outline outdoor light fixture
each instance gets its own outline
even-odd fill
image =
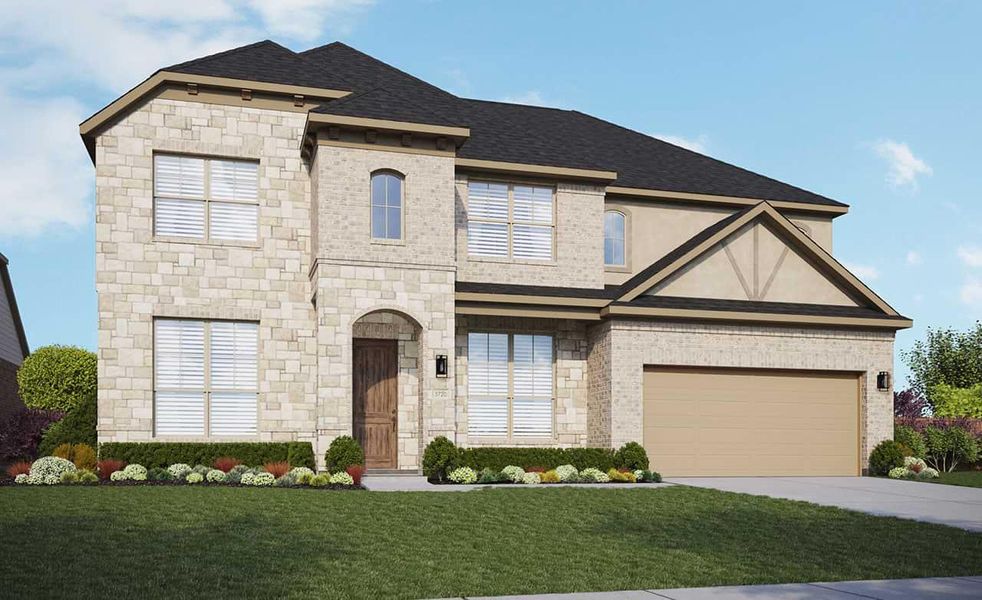
[[[436,355],[435,367],[435,371],[436,377],[440,378],[444,378],[448,377],[448,359],[447,355]]]
[[[880,371],[877,376],[877,389],[880,391],[885,391],[889,390],[890,386],[890,374],[885,371]]]

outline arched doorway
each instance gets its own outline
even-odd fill
[[[394,310],[379,310],[366,314],[354,322],[352,330],[352,432],[365,451],[366,469],[386,470],[418,467],[418,457],[415,449],[418,445],[421,389],[420,349],[421,327],[414,319]]]

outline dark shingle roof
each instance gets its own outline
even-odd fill
[[[161,70],[166,71],[249,80],[254,81],[340,90],[353,90],[353,85],[337,73],[324,69],[315,62],[305,59],[300,55],[270,40],[259,42],[167,67]]]
[[[417,112],[423,106],[429,113],[424,123],[451,123],[470,128],[471,136],[458,151],[459,157],[531,164],[617,171],[616,186],[808,203],[829,206],[846,206],[833,200],[576,111],[460,98],[338,41],[297,54],[269,40],[171,67],[166,70],[362,92],[384,89],[389,97],[383,100],[376,94],[343,108],[330,108],[330,102],[322,111],[399,120],[404,113],[414,122],[421,122]]]
[[[605,299],[617,297],[613,294],[618,288],[614,286],[606,288],[583,288],[552,286],[492,283],[480,282],[468,282],[456,281],[454,291],[462,293],[482,293],[512,295],[524,295],[554,297],[564,297],[598,299]]]
[[[460,124],[435,111],[429,109],[399,95],[382,88],[378,88],[355,94],[330,102],[312,110],[313,113],[352,116],[394,120],[412,123],[421,123],[439,125],[456,126]]]
[[[778,302],[701,298],[677,297],[642,295],[630,302],[614,302],[618,306],[629,306],[705,310],[798,315],[889,319],[906,321],[908,317],[888,315],[877,309],[868,307],[828,305],[822,304]]]

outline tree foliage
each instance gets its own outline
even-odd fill
[[[932,389],[939,384],[945,384],[958,388],[969,388],[982,382],[982,321],[977,321],[973,328],[963,331],[958,331],[952,328],[938,329],[927,328],[926,339],[916,341],[910,350],[901,354],[911,372],[910,383],[913,391],[925,395],[929,404],[933,407]]]
[[[931,395],[934,408],[934,415],[940,417],[966,417],[976,419],[982,419],[982,384],[977,384],[968,388],[955,387],[945,384],[938,384],[931,389]]]
[[[81,348],[72,346],[51,345],[39,348],[25,358],[17,373],[17,378],[20,396],[27,407],[68,412],[88,398],[95,397],[97,385],[97,359],[94,353]]]

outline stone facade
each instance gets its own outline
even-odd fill
[[[596,439],[602,443],[609,434],[609,444],[615,446],[642,439],[643,405],[643,370],[645,365],[672,366],[696,366],[844,371],[861,373],[860,415],[861,455],[863,462],[877,442],[893,437],[892,392],[876,390],[876,376],[879,371],[892,371],[894,333],[845,330],[791,328],[767,326],[712,325],[637,321],[614,321],[591,332],[595,351],[607,356],[595,358],[596,369],[591,369],[591,387],[599,396],[590,398],[598,407]],[[609,376],[605,371],[604,364],[609,364]]]

